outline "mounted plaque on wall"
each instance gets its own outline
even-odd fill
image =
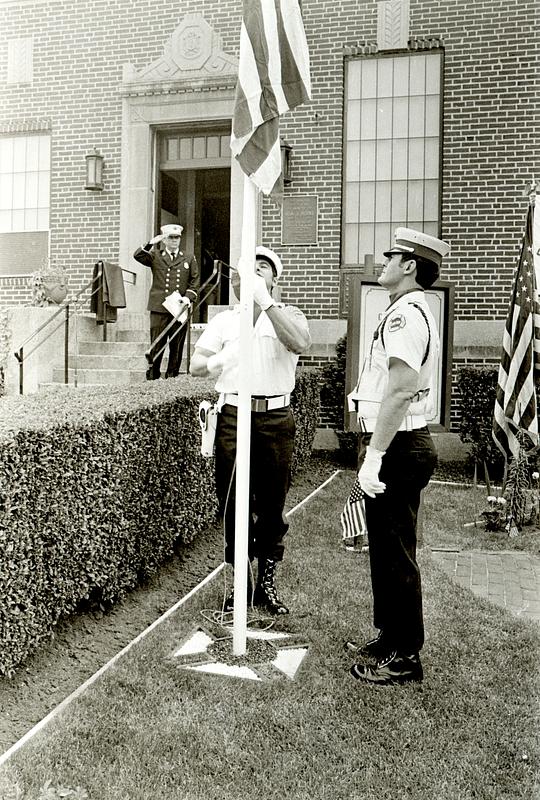
[[[318,243],[318,195],[293,195],[283,197],[282,214],[282,245],[309,245]]]

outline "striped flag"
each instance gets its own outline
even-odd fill
[[[367,533],[363,493],[357,478],[355,480],[353,488],[346,502],[340,518],[342,527],[342,538],[345,540],[361,536],[365,536]]]
[[[516,456],[524,439],[529,439],[530,447],[536,446],[539,440],[534,373],[540,366],[540,312],[535,276],[533,250],[533,205],[530,205],[505,330],[497,386],[493,425],[493,439],[507,460]]]
[[[308,48],[298,0],[244,0],[240,44],[239,69],[232,126],[231,149],[244,172],[265,195],[271,194],[279,201],[283,192],[279,127],[279,116],[310,99],[311,91]]]

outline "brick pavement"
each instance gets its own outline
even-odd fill
[[[432,554],[435,560],[452,579],[477,595],[505,608],[511,613],[519,617],[533,620],[540,623],[540,558],[518,551],[457,551],[449,549],[432,549]]]

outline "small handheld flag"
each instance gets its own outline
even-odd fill
[[[345,540],[367,535],[367,527],[365,513],[363,493],[357,478],[355,480],[353,488],[346,502],[340,518],[342,527],[342,538]]]

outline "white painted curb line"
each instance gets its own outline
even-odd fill
[[[81,685],[32,728],[19,740],[0,756],[0,767],[4,764],[8,759],[66,707],[89,687],[117,661],[135,645],[186,602],[207,583],[211,581],[224,567],[223,562],[187,594],[176,603],[144,630]]]
[[[195,587],[151,624],[73,692],[32,728],[19,740],[0,756],[0,767],[25,744],[31,739],[65,708],[88,688],[117,661],[148,634],[184,604],[204,586],[208,583],[224,568],[225,564],[221,563]],[[291,515],[333,480],[342,470],[337,470],[334,474],[293,508],[285,516]]]

